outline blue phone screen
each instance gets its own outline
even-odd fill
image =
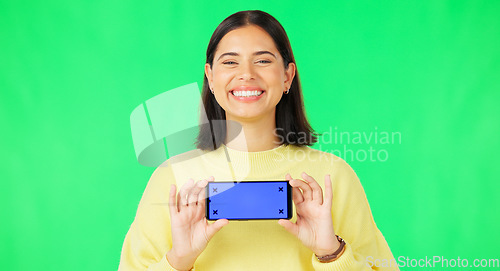
[[[279,218],[287,219],[291,210],[291,188],[287,181],[269,181],[255,182],[251,181],[247,182],[209,182],[207,186],[209,198],[207,200],[207,219],[215,220],[220,218],[233,219],[281,219]]]

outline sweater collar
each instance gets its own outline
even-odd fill
[[[275,148],[269,150],[254,152],[249,152],[232,149],[223,144],[219,148],[209,153],[207,157],[207,162],[224,171],[233,179],[239,180],[243,179],[278,178],[283,178],[282,173],[285,169],[283,165],[287,165],[294,152],[300,147],[287,144],[283,144]]]

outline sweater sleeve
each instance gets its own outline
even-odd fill
[[[333,192],[332,213],[333,223],[336,234],[343,238],[346,243],[346,247],[344,252],[337,260],[327,263],[322,263],[312,253],[312,263],[314,269],[323,271],[360,270],[381,270],[385,271],[394,270],[399,270],[394,258],[386,241],[382,234],[375,224],[365,192],[357,176],[350,166],[344,160],[339,159],[333,168],[332,181]]]
[[[166,253],[171,249],[172,245],[170,230],[170,216],[168,206],[168,197],[170,189],[170,184],[175,183],[170,167],[161,167],[156,169],[150,179],[139,204],[135,218],[131,225],[129,230],[126,235],[122,249],[118,271],[161,270],[176,270],[169,263],[166,258]]]

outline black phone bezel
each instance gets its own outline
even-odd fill
[[[210,182],[206,185],[205,190],[205,196],[206,194],[205,203],[205,216],[207,220],[211,221],[215,221],[222,218],[213,219],[209,217],[209,199],[208,195],[209,195],[208,191],[210,183],[236,183],[234,184],[241,183],[262,183],[281,182],[286,183],[287,187],[287,203],[288,213],[287,211],[288,217],[286,218],[232,218],[227,220],[233,221],[237,221],[260,220],[268,220],[291,219],[293,216],[293,204],[292,199],[293,193],[291,185],[290,186],[289,181],[285,180],[250,180],[248,181],[216,181]]]

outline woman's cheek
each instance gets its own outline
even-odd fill
[[[227,87],[231,81],[231,80],[233,77],[234,76],[230,73],[222,73],[218,76],[217,77],[217,81],[219,82],[219,86],[226,90]]]

